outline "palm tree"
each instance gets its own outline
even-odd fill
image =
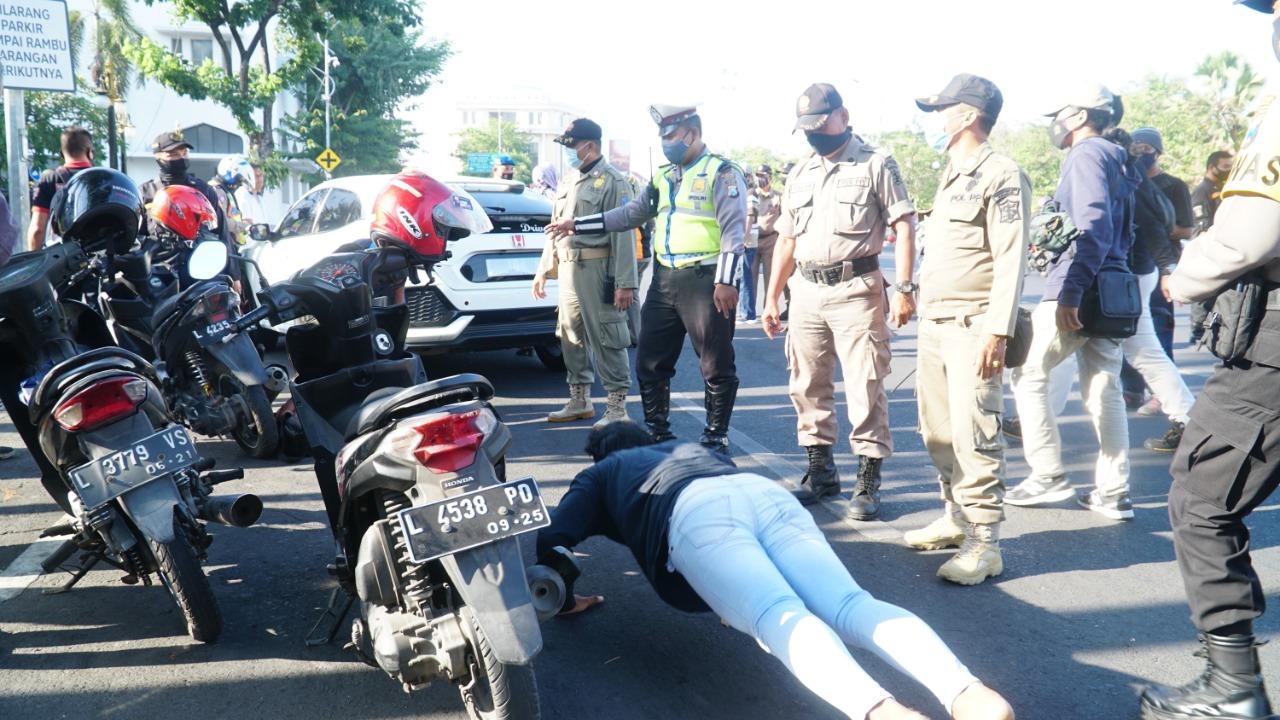
[[[1218,54],[1206,57],[1196,69],[1195,75],[1204,81],[1212,109],[1211,124],[1213,128],[1213,141],[1225,147],[1238,147],[1247,128],[1246,110],[1253,102],[1265,81],[1249,64],[1238,55],[1228,50]]]

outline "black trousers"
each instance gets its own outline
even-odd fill
[[[1177,558],[1190,605],[1192,622],[1202,631],[1209,632],[1243,620],[1253,620],[1265,612],[1265,596],[1250,559],[1250,535],[1244,521],[1280,485],[1280,369],[1266,364],[1244,362],[1237,366],[1219,366],[1197,399],[1171,466],[1173,481],[1169,496],[1169,510]]]
[[[669,379],[675,375],[675,368],[687,334],[699,359],[704,380],[710,384],[737,378],[733,343],[736,306],[727,319],[714,305],[714,266],[696,266],[674,270],[655,261],[651,283],[642,308],[636,360],[636,372],[638,383],[647,384]]]

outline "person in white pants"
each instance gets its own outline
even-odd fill
[[[1149,306],[1150,296],[1159,283],[1159,271],[1153,271],[1140,276],[1139,281],[1142,304],[1142,311],[1135,334],[1122,342],[1122,350],[1126,360],[1140,373],[1170,419],[1170,427],[1163,438],[1152,438],[1145,441],[1144,448],[1159,452],[1173,452],[1178,447],[1194,400],[1193,396],[1175,365],[1164,351],[1156,334]]]

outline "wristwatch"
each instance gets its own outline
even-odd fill
[[[903,294],[911,294],[916,292],[920,288],[917,284],[910,280],[899,282],[894,286],[897,292]]]

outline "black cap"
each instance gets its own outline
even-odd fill
[[[1272,13],[1274,0],[1236,0],[1236,4],[1243,5],[1254,10],[1268,14]]]
[[[567,146],[578,140],[590,140],[598,142],[602,139],[602,129],[597,123],[587,118],[578,118],[570,123],[563,133],[554,139],[554,142]]]
[[[995,84],[984,78],[966,72],[955,76],[945,88],[937,94],[916,100],[916,104],[922,111],[929,112],[942,108],[961,103],[972,106],[993,119],[998,118],[1003,104],[1002,94]]]
[[[773,171],[769,165],[765,164],[761,164],[755,169],[755,174],[761,174],[772,175]]]
[[[843,107],[843,102],[839,93],[832,85],[824,83],[816,83],[807,88],[797,101],[796,109],[797,121],[794,129],[810,131],[816,129],[825,123],[830,113]]]
[[[185,146],[190,149],[194,149],[193,145],[185,140],[182,132],[179,128],[172,131],[162,133],[155,138],[152,144],[152,152],[163,152]]]

